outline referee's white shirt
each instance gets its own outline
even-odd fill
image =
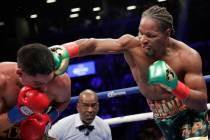
[[[111,131],[109,126],[104,120],[97,116],[96,116],[94,120],[90,125],[94,126],[94,129],[90,132],[88,136],[85,135],[85,131],[89,131],[87,130],[81,131],[77,128],[81,125],[83,125],[82,121],[80,119],[79,113],[65,117],[54,124],[48,132],[48,134],[49,136],[57,139],[58,140],[112,140],[112,138]]]

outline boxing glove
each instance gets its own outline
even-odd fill
[[[185,84],[178,80],[178,79],[175,73],[164,61],[159,60],[153,63],[153,64],[149,66],[148,75],[148,82],[151,84],[158,84],[165,88],[166,90],[171,92],[172,93],[180,99],[183,100],[189,97],[190,93],[190,90]]]
[[[69,63],[70,58],[71,58],[78,55],[79,51],[79,48],[77,44],[72,42],[71,43],[67,43],[63,45],[55,45],[48,48],[51,50],[54,60],[55,64],[55,73],[56,75],[60,75],[64,73],[65,73],[66,69],[67,70]]]
[[[34,114],[30,116],[25,120],[22,121],[20,125],[20,135],[23,140],[41,140],[47,132],[49,129],[51,125],[51,121],[49,116],[46,114],[37,113],[35,114]]]
[[[31,115],[35,113],[41,113],[45,111],[48,107],[50,103],[49,99],[47,95],[39,91],[28,86],[24,86],[20,91],[18,97],[18,102],[16,106],[11,109],[8,113],[8,117],[11,122],[15,124],[16,124],[25,119],[26,117]]]

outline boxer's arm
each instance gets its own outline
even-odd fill
[[[5,131],[9,129],[13,126],[15,125],[9,121],[7,113],[2,113],[0,116],[0,132],[1,132]]]
[[[67,108],[69,103],[70,103],[70,100],[65,100],[67,101],[59,102],[53,102],[55,103],[51,105],[53,106],[50,106],[48,111],[46,112],[50,117],[52,121],[52,122],[56,121],[58,117],[59,117],[61,112],[62,112]]]
[[[202,70],[202,61],[200,55],[196,52],[184,58],[186,62],[182,62],[186,64],[186,73],[184,78],[184,82],[190,89],[190,96],[184,102],[189,108],[196,109],[205,109],[207,105],[207,92],[206,83],[203,77]]]
[[[61,112],[65,110],[67,107],[70,101],[71,97],[71,81],[70,77],[66,74],[63,75],[57,78],[59,79],[56,80],[59,80],[59,85],[57,85],[55,95],[55,101],[54,99],[55,103],[54,104],[57,109]]]
[[[120,53],[130,48],[139,47],[138,41],[137,40],[134,36],[128,35],[124,35],[117,39],[108,38],[104,39],[97,39],[93,38],[87,39],[81,39],[74,41],[79,49],[78,52],[78,54],[73,56],[73,57],[90,55],[99,54],[119,53]],[[67,48],[69,47],[68,43],[63,44],[63,46]],[[71,45],[70,47],[72,47]]]
[[[7,108],[6,101],[5,103],[5,98],[2,96],[4,92],[4,88],[5,86],[3,82],[5,81],[1,78],[0,79],[0,132],[2,132],[9,129],[10,128],[14,125],[14,124],[9,121],[7,113],[5,113]]]
[[[56,102],[52,105],[60,112],[64,111],[68,106],[70,102],[70,101],[69,97],[68,99],[63,100],[59,102]]]
[[[181,100],[185,100],[189,97],[190,93],[190,89],[185,84],[178,80],[178,78],[173,70],[165,61],[159,60],[157,61],[156,61],[151,65],[149,66],[148,75],[148,81],[150,84],[159,85],[163,88],[170,92],[176,96]]]
[[[0,114],[1,112],[0,117],[0,132],[2,132],[11,128],[14,124],[10,122],[8,118],[8,114],[6,113],[5,112],[5,107],[6,109],[5,103],[3,98],[0,98],[0,110],[1,110]]]
[[[117,39],[97,39],[93,38],[87,39],[80,39],[73,42],[66,43],[61,45],[56,45],[49,47],[53,55],[55,64],[55,74],[58,75],[62,75],[66,70],[68,68],[69,62],[70,59],[76,57],[90,55],[102,54],[117,53],[123,52],[130,48],[139,47],[140,45],[138,40],[136,37],[129,35],[124,35]]]
[[[51,104],[52,107],[48,114],[53,117],[51,117],[51,120],[55,121],[53,120],[56,120],[59,116],[59,114],[65,110],[68,106],[70,102],[71,96],[71,79],[67,76],[69,75],[65,74],[64,75],[57,77],[56,81],[57,80],[59,81],[59,85],[56,85],[55,89],[54,90],[54,95],[53,93],[54,98],[53,102]],[[58,115],[56,118],[56,114]]]

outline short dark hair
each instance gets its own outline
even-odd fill
[[[17,55],[17,61],[18,67],[28,74],[32,75],[41,74],[48,74],[55,70],[53,56],[50,50],[45,45],[38,43],[31,43],[33,44],[28,44],[23,46],[18,50]]]
[[[160,29],[161,31],[165,31],[166,29],[170,28],[172,33],[174,33],[173,22],[173,18],[171,14],[169,13],[165,7],[161,7],[157,5],[155,5],[146,10],[142,13],[142,17],[150,17],[157,20],[160,24]]]

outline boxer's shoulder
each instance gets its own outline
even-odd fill
[[[54,78],[48,85],[50,86],[48,87],[52,87],[53,89],[53,87],[57,89],[62,88],[66,87],[64,86],[69,86],[69,84],[71,81],[69,76],[65,73],[66,74],[59,75]]]
[[[1,88],[5,87],[5,86],[7,82],[6,82],[8,78],[8,76],[4,75],[6,74],[0,73],[0,91],[1,89]]]
[[[63,75],[56,76],[54,80],[48,84],[48,87],[47,94],[55,99],[61,101],[62,99],[62,101],[67,99],[70,98],[71,81],[67,74],[63,74]]]
[[[134,36],[129,34],[126,34],[124,35],[119,38],[118,39],[118,43],[119,41],[121,45],[126,48],[133,48],[137,47],[139,43],[138,38]]]
[[[8,91],[5,89],[7,89],[8,81],[7,83],[8,79],[8,78],[9,77],[4,74],[0,73],[0,97],[2,98],[7,94],[4,92]]]

